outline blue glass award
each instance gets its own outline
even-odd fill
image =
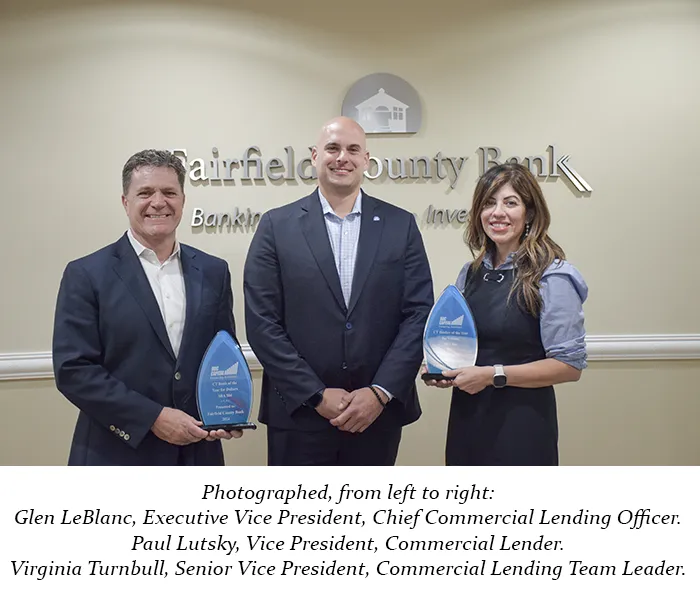
[[[256,425],[250,421],[253,393],[252,380],[249,368],[240,347],[228,332],[222,330],[217,333],[207,349],[200,365],[197,380],[197,404],[203,428],[208,431],[222,429],[228,431],[236,429],[256,429]]]
[[[448,285],[440,296],[429,314],[424,332],[423,345],[425,358],[427,365],[427,372],[422,375],[422,380],[448,380],[452,378],[442,376],[442,371],[475,365],[478,348],[477,332],[473,316],[469,307],[462,294],[456,286]]]

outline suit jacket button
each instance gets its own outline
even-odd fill
[[[127,441],[130,439],[130,435],[129,434],[125,434],[124,436],[124,440]]]
[[[114,425],[110,425],[110,428],[109,426],[110,431],[114,432],[116,428],[115,427]]]
[[[353,326],[352,327],[352,323],[348,322],[347,321],[346,326],[345,324],[347,330],[351,330]]]
[[[347,363],[345,362],[343,362],[342,365],[341,364],[343,370],[345,370],[349,367],[347,367]]]
[[[119,433],[120,437],[124,437],[125,435],[124,431],[120,431]]]
[[[178,381],[181,380],[181,373],[179,371],[174,374],[175,381],[176,380]]]

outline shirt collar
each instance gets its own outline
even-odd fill
[[[494,269],[493,262],[492,253],[488,252],[484,255],[483,264],[486,269],[492,270]],[[498,266],[501,268],[505,268],[512,267],[517,252],[511,252],[508,256],[503,264]]]
[[[337,216],[325,197],[324,196],[319,187],[318,193],[324,215],[331,214]],[[359,191],[352,209],[348,214],[361,214],[362,196],[362,190]]]
[[[154,257],[159,262],[155,253],[153,250],[146,247],[137,240],[130,228],[127,232],[127,236],[137,256]],[[175,256],[179,257],[180,251],[180,246],[178,241],[176,240],[172,254],[164,262],[171,260]]]

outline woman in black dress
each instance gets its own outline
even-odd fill
[[[457,283],[469,305],[476,323],[478,338],[477,365],[443,372],[453,381],[428,382],[428,386],[453,387],[446,446],[446,465],[558,465],[558,430],[554,384],[578,380],[586,364],[585,332],[582,305],[587,295],[587,287],[580,273],[566,261],[563,250],[549,236],[550,214],[540,187],[533,175],[522,165],[508,163],[490,168],[477,182],[464,240],[475,258],[461,269]]]

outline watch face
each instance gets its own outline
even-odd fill
[[[506,383],[507,383],[507,379],[505,375],[495,375],[493,379],[494,385],[494,387],[499,388],[505,387]]]

